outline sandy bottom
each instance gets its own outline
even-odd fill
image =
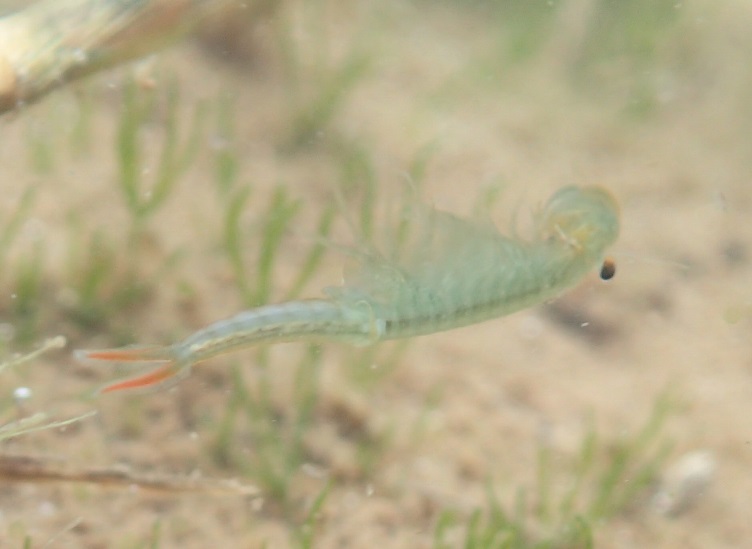
[[[515,25],[492,11],[448,2],[290,3],[267,15],[229,61],[192,42],[173,48],[137,71],[144,87],[151,74],[159,102],[173,81],[180,91],[179,132],[184,143],[195,104],[204,104],[207,114],[197,150],[170,196],[133,238],[132,218],[117,184],[116,142],[123,84],[133,69],[105,74],[1,121],[0,227],[12,218],[26,189],[35,188],[34,200],[10,246],[2,249],[2,315],[9,352],[24,351],[50,335],[65,334],[70,346],[2,375],[6,420],[44,410],[57,420],[95,409],[95,418],[3,442],[2,455],[34,458],[29,477],[15,469],[0,487],[0,545],[42,547],[344,547],[418,548],[463,546],[470,515],[489,509],[488,488],[509,511],[524,492],[531,540],[555,536],[558,511],[541,521],[540,459],[547,455],[552,509],[568,490],[583,440],[595,429],[598,448],[576,508],[583,514],[624,440],[634,440],[662,397],[672,403],[657,440],[632,456],[618,487],[637,481],[630,473],[669,443],[651,484],[591,526],[597,548],[743,547],[752,538],[751,349],[750,278],[752,140],[750,11],[745,2],[698,2],[685,2],[652,40],[640,35],[594,45],[597,2],[573,2],[538,32],[539,49],[509,45]],[[352,209],[347,217],[338,208],[329,241],[353,243],[346,217],[359,221],[366,189],[376,189],[375,233],[389,223],[384,211],[410,197],[414,186],[430,205],[465,216],[488,217],[505,233],[515,215],[524,235],[533,210],[562,185],[600,185],[610,190],[621,205],[622,233],[613,251],[618,275],[606,284],[594,273],[561,299],[497,320],[374,350],[327,343],[314,350],[294,343],[217,358],[170,391],[142,395],[108,394],[90,402],[78,396],[121,375],[113,367],[77,364],[70,349],[170,342],[245,308],[238,278],[223,248],[229,204],[251,189],[239,218],[246,283],[255,291],[269,205],[282,190],[300,209],[277,248],[268,300],[284,301],[316,239],[320,218],[339,188]],[[144,198],[158,173],[166,106],[142,129]],[[341,281],[342,265],[352,263],[331,245],[301,295],[311,298]],[[102,307],[87,321],[79,315],[86,269],[98,259],[109,266],[92,299]],[[226,152],[237,161],[237,178],[228,191],[217,181],[217,156]],[[130,285],[147,289],[139,299],[117,304],[118,291]],[[81,476],[93,482],[45,481],[42,471]],[[33,396],[15,404],[10,396],[16,387],[30,387]],[[444,545],[434,544],[434,531],[445,520]],[[20,281],[39,276],[31,291]]]

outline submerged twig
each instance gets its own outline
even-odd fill
[[[183,32],[203,16],[226,7],[230,0],[42,0],[23,10],[0,19],[0,114],[35,100],[55,88],[78,78],[149,53]]]
[[[63,427],[95,415],[97,411],[91,411],[74,417],[55,421],[51,421],[47,413],[41,412],[6,423],[0,424],[0,441],[40,430]],[[66,338],[60,335],[48,339],[37,349],[24,355],[19,355],[0,363],[0,373],[6,369],[11,368],[30,361],[51,350],[64,348],[66,344]]]
[[[134,471],[123,465],[118,466],[81,468],[42,458],[19,455],[0,455],[0,478],[4,481],[27,482],[63,482],[88,483],[106,487],[123,488],[136,488],[158,493],[187,492],[194,492],[248,496],[260,496],[259,490],[253,486],[234,479],[223,479],[207,478],[200,475],[171,475],[147,474]]]

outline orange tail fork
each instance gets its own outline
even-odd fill
[[[161,367],[141,375],[116,381],[99,389],[98,393],[105,393],[133,389],[156,388],[177,374],[179,370],[169,347],[124,347],[115,349],[93,350],[79,350],[75,352],[76,359],[84,362],[101,361],[115,363],[131,363],[142,364],[146,363],[161,364]]]

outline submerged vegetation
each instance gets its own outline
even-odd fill
[[[0,424],[0,442],[16,437],[42,430],[65,427],[94,415],[93,411],[70,418],[58,420],[51,419],[49,413],[44,410]],[[45,341],[41,347],[26,354],[20,354],[0,362],[0,375],[5,375],[6,371],[34,361],[44,354],[50,351],[64,348],[66,344],[65,338],[60,335]],[[22,402],[28,398],[32,392],[28,387],[19,387],[14,390],[12,397],[4,396],[0,399],[0,414],[7,417],[12,411],[14,407],[18,408]],[[21,411],[16,410],[16,416]]]
[[[23,348],[51,333],[62,333],[78,347],[171,342],[210,322],[252,307],[315,295],[342,274],[332,266],[353,263],[342,250],[382,236],[385,210],[401,211],[402,195],[420,193],[430,200],[435,177],[459,210],[477,199],[475,215],[483,222],[499,188],[521,174],[505,157],[528,152],[533,178],[556,142],[545,141],[560,122],[558,93],[574,112],[619,89],[598,107],[599,135],[592,158],[613,156],[622,136],[610,132],[620,117],[648,124],[666,96],[667,80],[678,89],[696,60],[687,59],[677,68],[686,14],[671,2],[591,0],[584,20],[571,24],[573,2],[495,2],[448,0],[439,4],[421,1],[385,4],[384,11],[326,2],[285,3],[265,13],[274,52],[251,51],[257,72],[232,85],[202,81],[189,72],[207,62],[195,52],[147,86],[127,70],[78,88],[76,97],[56,95],[3,125],[29,178],[14,188],[15,200],[4,203],[0,231],[2,349]],[[263,496],[247,504],[224,501],[209,511],[194,505],[238,538],[273,547],[357,546],[357,532],[336,533],[348,521],[441,549],[593,548],[616,521],[640,516],[671,451],[663,431],[674,402],[659,394],[647,422],[633,435],[597,429],[598,405],[565,392],[572,408],[596,415],[569,449],[542,442],[534,460],[521,465],[506,457],[507,440],[469,457],[473,439],[486,437],[484,414],[514,418],[522,407],[538,420],[550,411],[534,395],[560,390],[539,373],[557,367],[555,346],[492,358],[476,358],[453,333],[429,349],[408,342],[356,349],[310,344],[258,349],[202,366],[189,383],[164,394],[106,398],[94,403],[104,411],[97,433],[73,433],[82,460],[128,461],[149,468],[201,469],[256,485]],[[213,536],[199,519],[195,527],[179,505],[164,505],[149,527],[128,539],[133,547],[171,547],[199,531],[197,546]],[[35,354],[26,368],[29,384],[46,384],[45,372],[67,372],[61,394],[80,395],[113,373],[76,365],[67,355],[52,362]],[[524,104],[530,75],[531,95],[545,98],[539,111],[530,106],[480,131],[462,121],[498,103]],[[446,447],[422,434],[455,391],[468,401],[446,430]],[[462,485],[461,505],[428,481],[415,494],[409,476],[433,466]],[[33,414],[0,425],[0,441],[37,429],[65,427],[85,416],[59,422]],[[499,372],[518,360],[539,360],[536,385],[508,388]],[[595,344],[568,350],[567,369],[580,361],[607,361]],[[386,241],[397,250],[410,237],[410,216],[401,216]],[[75,505],[107,506],[89,489],[69,496]],[[526,181],[537,198],[545,195],[570,173],[544,177],[545,192]],[[489,161],[498,151],[492,137],[510,134],[515,149]],[[491,386],[501,396],[486,408],[471,402]],[[24,544],[46,543],[54,534],[23,534]],[[534,84],[551,70],[563,78],[550,85]],[[645,410],[628,410],[630,433]],[[340,18],[348,18],[356,28],[342,33]],[[424,57],[434,57],[436,72],[423,68]],[[386,118],[381,100],[401,114]],[[426,36],[433,38],[436,51],[424,52]],[[451,29],[432,37],[431,24]],[[12,398],[5,398],[7,416],[14,414]]]
[[[663,435],[664,423],[677,404],[667,395],[662,395],[656,401],[650,417],[638,432],[605,445],[592,426],[583,438],[578,452],[562,472],[561,459],[544,443],[539,447],[535,486],[531,489],[518,488],[510,509],[505,508],[492,486],[487,489],[487,505],[472,513],[465,523],[463,547],[470,549],[583,548],[594,547],[594,536],[603,521],[635,508],[647,500],[666,461],[670,447]],[[447,509],[437,520],[434,549],[446,549],[457,546],[456,541],[448,542],[449,533],[458,523],[457,515]]]

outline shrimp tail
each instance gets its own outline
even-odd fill
[[[117,348],[94,350],[79,350],[75,351],[76,358],[83,361],[101,361],[131,363],[143,363],[166,362],[173,360],[171,348],[163,346],[143,346],[136,345]]]
[[[97,393],[104,393],[134,389],[156,389],[175,384],[188,373],[189,368],[176,360],[171,347],[167,346],[132,346],[119,348],[96,350],[77,350],[75,354],[76,358],[84,362],[99,361],[115,363],[128,363],[136,365],[145,364],[160,364],[161,366],[144,374],[119,380],[101,387]]]

